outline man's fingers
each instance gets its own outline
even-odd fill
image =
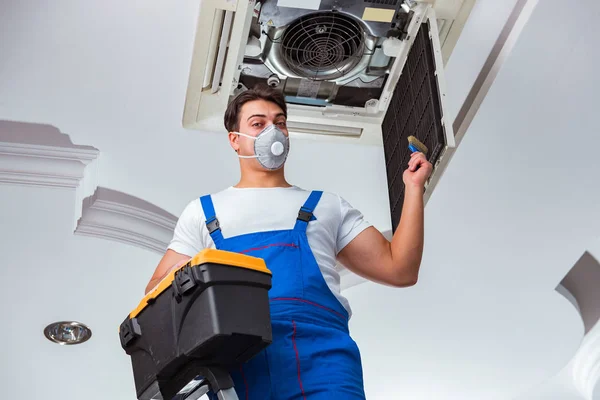
[[[417,161],[417,158],[411,158],[408,163],[408,168],[411,172],[415,170],[416,165],[415,161]]]
[[[411,154],[411,157],[408,163],[408,167],[411,172],[413,172],[420,166],[427,162],[426,158],[424,154],[420,152],[415,152]]]
[[[179,268],[184,265],[189,261],[192,259],[190,258],[188,259],[184,259],[180,261],[171,267],[171,270],[174,270]]]
[[[411,156],[410,161],[417,160],[422,160],[426,161],[426,158],[424,154],[420,152],[413,152],[415,153],[411,153]]]

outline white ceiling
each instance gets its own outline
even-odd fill
[[[595,184],[600,166],[597,116],[600,60],[594,39],[600,36],[600,3],[590,0],[572,3],[541,0],[431,199],[426,210],[426,248],[419,285],[400,291],[368,283],[346,290],[353,307],[352,332],[362,350],[368,399],[512,399],[533,388],[555,394],[541,383],[558,374],[576,352],[584,333],[581,318],[573,306],[553,290],[595,237],[600,237],[600,187]],[[142,198],[177,215],[192,198],[233,184],[238,176],[236,160],[223,136],[182,130],[181,117],[198,5],[197,0],[105,2],[4,0],[0,6],[0,119],[53,125],[77,143],[100,149],[98,185]],[[0,384],[5,398],[63,399],[66,392],[94,400],[135,398],[129,360],[118,344],[117,325],[136,304],[159,257],[155,253],[114,242],[72,235],[75,191],[0,185],[2,241],[1,291],[3,329]],[[294,140],[287,171],[290,181],[308,188],[324,188],[344,196],[382,230],[389,229],[388,201],[381,148]],[[449,62],[446,73],[451,111],[456,113],[516,1],[478,0]],[[78,319],[90,325],[95,335],[83,346],[61,347],[46,341],[40,332],[47,323],[62,319]]]

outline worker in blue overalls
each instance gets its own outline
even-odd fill
[[[403,176],[406,189],[401,220],[391,242],[365,220],[361,213],[337,195],[315,191],[309,192],[289,184],[285,179],[283,166],[289,151],[288,131],[286,125],[287,111],[284,98],[278,91],[264,87],[245,91],[232,100],[226,111],[224,119],[231,147],[237,152],[240,161],[241,179],[237,185],[212,195],[205,195],[189,203],[180,217],[174,232],[174,237],[147,287],[147,293],[172,269],[181,265],[204,248],[214,248],[262,257],[273,274],[272,288],[269,292],[272,325],[273,343],[246,364],[231,371],[238,398],[252,400],[360,400],[365,398],[359,350],[349,334],[348,322],[352,310],[340,292],[340,278],[335,266],[338,261],[350,270],[371,280],[396,287],[404,287],[416,284],[422,255],[424,230],[424,185],[433,168],[422,153],[414,153]]]

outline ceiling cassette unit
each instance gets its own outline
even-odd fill
[[[339,141],[368,145],[382,146],[385,154],[393,227],[397,225],[403,198],[402,173],[410,156],[407,145],[407,136],[414,135],[429,148],[428,158],[436,167],[443,159],[447,149],[455,146],[451,121],[447,120],[443,60],[448,58],[471,8],[473,0],[440,0],[434,1],[380,0],[201,0],[183,119],[184,128],[200,131],[224,132],[223,117],[226,107],[232,97],[257,85],[268,85],[282,92],[288,105],[288,128],[292,136],[327,141]],[[438,22],[443,26],[443,33],[438,30]]]

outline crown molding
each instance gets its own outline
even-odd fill
[[[11,121],[0,121],[0,184],[41,187],[48,188],[75,189],[76,193],[76,204],[80,205],[84,197],[90,195],[95,188],[97,179],[98,159],[100,154],[99,150],[93,147],[73,144],[67,134],[62,133],[56,128],[50,125],[26,123]],[[81,216],[81,208],[77,206],[75,212],[73,223]]]
[[[586,334],[578,351],[571,363],[573,381],[576,387],[586,400],[600,400],[600,398],[594,396],[594,390],[600,383],[600,321],[597,321],[590,331]],[[600,262],[600,239],[596,238],[587,248],[587,253]]]
[[[567,288],[561,283],[556,286],[555,291],[566,299],[573,306],[580,316],[581,316],[581,309],[576,297],[572,294],[570,290]]]
[[[125,193],[101,187],[98,187],[94,194],[83,201],[82,214],[76,225],[75,234],[110,240],[131,245],[161,254],[164,253],[172,237],[177,220],[176,216],[148,202]]]
[[[595,238],[597,239],[593,240],[587,248],[587,252],[593,257],[600,263],[600,238]]]
[[[84,177],[85,168],[98,157],[100,151],[87,149],[69,148],[2,142],[0,137],[0,183],[49,187],[77,188]]]

